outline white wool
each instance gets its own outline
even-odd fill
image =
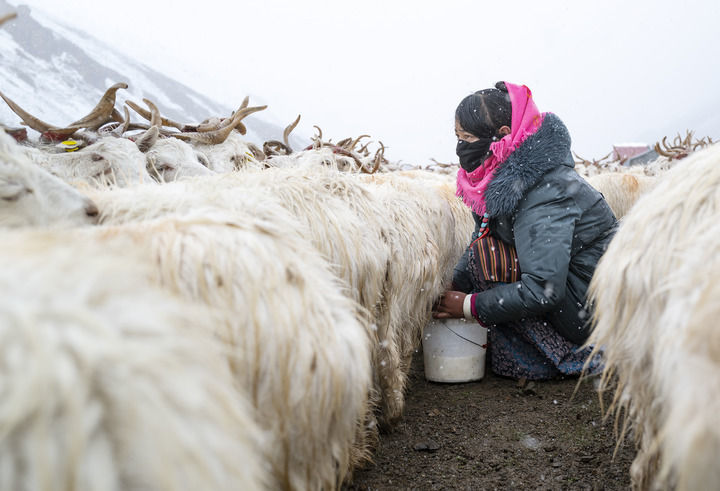
[[[209,163],[207,157],[196,150],[189,144],[175,138],[159,138],[145,154],[147,161],[147,169],[151,176],[162,182],[168,182],[186,177],[208,175],[215,173],[207,167]]]
[[[0,129],[0,227],[47,226],[59,227],[95,223],[96,206],[87,198],[67,184],[32,164],[25,156],[12,137]]]
[[[595,327],[588,342],[604,348],[607,360],[603,378],[606,385],[617,377],[614,409],[624,408],[631,419],[639,450],[631,470],[634,486],[687,489],[706,489],[715,486],[719,478],[716,458],[720,445],[719,422],[720,400],[717,374],[720,370],[720,339],[717,334],[716,320],[719,314],[716,280],[720,271],[720,145],[714,145],[679,162],[667,173],[654,190],[642,197],[629,212],[598,266],[590,286],[590,294],[595,306]]]
[[[368,332],[375,345],[373,360],[376,390],[382,397],[383,420],[390,425],[402,416],[406,378],[412,353],[419,346],[421,329],[429,318],[431,305],[449,282],[453,267],[468,244],[474,226],[470,212],[454,194],[455,188],[453,178],[420,171],[404,175],[391,173],[372,176],[342,173],[330,168],[314,166],[233,173],[216,178],[188,181],[181,187],[174,186],[178,197],[173,205],[148,205],[155,198],[147,193],[139,195],[133,190],[113,192],[113,197],[95,196],[110,221],[117,222],[118,209],[124,209],[121,220],[157,216],[172,209],[179,211],[191,209],[203,203],[226,208],[247,209],[242,197],[250,193],[262,193],[268,204],[254,209],[256,214],[278,205],[298,221],[287,233],[303,235],[335,266],[336,273],[345,283],[345,287],[355,300],[367,310],[378,329]]]
[[[0,246],[0,305],[0,484],[1,490],[126,490],[264,489],[269,485],[262,462],[263,437],[252,418],[252,408],[234,387],[222,345],[198,327],[218,320],[208,308],[174,297],[151,280],[151,261],[125,237],[119,236],[100,241],[87,240],[98,228],[46,232],[30,231],[6,233]]]
[[[224,142],[217,144],[206,144],[196,143],[193,145],[195,150],[205,155],[208,160],[207,167],[211,170],[218,173],[225,173],[246,168],[252,168],[261,169],[265,166],[256,159],[244,137],[238,131],[232,131]]]
[[[634,204],[640,197],[653,189],[657,184],[659,177],[636,174],[625,172],[608,172],[599,174],[587,178],[587,181],[597,190],[602,193],[605,199],[615,215],[619,219],[625,216]]]
[[[100,187],[110,185],[122,187],[143,183],[154,182],[151,178],[146,169],[147,162],[144,154],[140,151],[135,143],[126,138],[107,136],[88,146],[74,152],[52,153],[43,150],[30,147],[23,147],[25,153],[34,162],[53,174],[68,182],[76,182],[80,181]]]
[[[258,411],[258,423],[272,435],[269,452],[276,486],[302,489],[337,486],[359,462],[367,458],[370,378],[369,344],[364,316],[346,295],[324,259],[303,238],[297,223],[264,192],[250,187],[241,190],[226,184],[229,175],[169,183],[155,188],[147,186],[96,193],[106,223],[127,224],[112,233],[133,234],[150,256],[159,258],[158,271],[162,282],[188,298],[202,301],[226,313],[224,321],[216,326],[217,332],[238,357],[233,366],[238,383],[249,393]],[[137,221],[159,217],[157,224]]]

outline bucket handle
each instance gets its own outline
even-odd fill
[[[454,334],[464,340],[470,342],[470,343],[475,345],[484,349],[487,349],[487,343],[481,345],[461,335],[454,331],[449,327],[447,325],[443,324],[443,326],[449,330]]]

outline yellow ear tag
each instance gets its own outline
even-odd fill
[[[80,148],[81,143],[74,140],[66,140],[57,145],[59,146],[57,147],[61,148],[67,152],[71,152],[76,151]]]

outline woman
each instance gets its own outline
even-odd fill
[[[543,379],[580,373],[589,351],[579,349],[589,334],[589,314],[585,307],[587,287],[597,263],[615,232],[617,221],[604,199],[575,172],[570,150],[571,140],[565,125],[555,114],[538,112],[527,87],[499,81],[495,87],[474,93],[462,100],[456,111],[457,152],[461,166],[457,179],[457,193],[472,210],[476,225],[471,244],[456,268],[452,289],[442,296],[434,315],[438,318],[472,318],[489,327],[490,363],[495,373],[516,378]]]

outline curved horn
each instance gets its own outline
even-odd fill
[[[339,147],[345,148],[349,150],[349,145],[352,141],[352,137],[348,137],[338,141],[336,145]]]
[[[242,135],[246,134],[246,129],[244,125],[240,121],[249,115],[253,113],[258,112],[264,110],[269,106],[264,105],[262,106],[248,107],[238,110],[233,117],[233,121],[232,126],[237,128]]]
[[[124,115],[124,119],[120,125],[112,131],[113,136],[120,137],[126,132],[127,132],[130,124],[130,114],[127,106],[123,106]]]
[[[17,13],[13,12],[2,17],[0,17],[0,25],[4,24],[4,23],[17,17]]]
[[[211,131],[201,132],[191,132],[173,133],[171,136],[184,140],[190,140],[199,143],[212,144],[216,144],[224,142],[235,127],[241,125],[241,120],[251,113],[266,109],[268,106],[259,106],[246,108],[237,112],[231,119],[231,123],[223,128]]]
[[[125,103],[141,116],[145,119],[150,122],[152,120],[152,116],[151,112],[143,108],[134,102],[130,100],[126,100]],[[175,128],[182,131],[187,126],[182,124],[161,116],[161,125]],[[148,99],[143,99],[144,102]]]
[[[253,112],[259,111],[268,107],[266,106],[258,106],[248,109],[249,97],[245,97],[240,107],[234,112],[232,116],[221,121],[216,125],[215,130],[220,130],[231,124],[236,124],[235,118],[240,114],[240,119],[242,119]],[[236,128],[242,135],[246,134],[246,130],[245,125],[241,124],[236,126]],[[198,128],[198,131],[208,131],[213,129],[203,128],[201,124]],[[250,109],[252,111],[247,112]]]
[[[52,132],[57,134],[66,136],[70,135],[82,127],[80,126],[60,127],[49,124],[33,116],[22,108],[0,91],[0,96],[4,100],[14,113],[18,115],[27,126],[40,133]]]
[[[270,140],[263,143],[263,149],[264,153],[268,156],[281,155],[289,155],[293,153],[292,149],[285,145],[284,143],[277,140]]]
[[[385,160],[384,157],[385,145],[381,142],[379,142],[381,148],[376,151],[374,162],[374,167],[368,172],[364,168],[362,170],[370,174],[373,174],[379,169],[381,162]]]
[[[365,168],[361,160],[353,153],[343,148],[337,146],[329,143],[322,146],[328,146],[332,148],[334,153],[350,157],[355,161],[357,165],[359,170],[366,173],[369,173]]]
[[[301,116],[300,113],[295,120],[289,125],[286,127],[283,133],[283,141],[287,148],[291,150],[291,147],[289,143],[289,136],[291,133],[297,126],[300,120]]]
[[[110,118],[114,108],[117,89],[128,89],[128,84],[121,82],[122,83],[117,83],[107,89],[98,103],[88,115],[81,119],[72,123],[71,126],[79,126],[85,128],[95,128],[103,124]]]
[[[195,131],[200,132],[205,132],[218,130],[223,128],[234,121],[232,116],[228,118],[211,117],[205,120],[200,124],[196,126]]]
[[[159,126],[151,126],[148,130],[137,138],[135,142],[138,148],[142,153],[146,153],[156,143],[159,136]]]
[[[355,146],[364,138],[370,138],[370,135],[364,134],[358,137],[350,144],[349,149],[350,150],[354,150]]]
[[[150,125],[153,126],[161,126],[162,123],[161,118],[159,111],[157,107],[153,102],[146,98],[143,98],[143,102],[147,105],[151,112]]]
[[[324,145],[322,139],[322,131],[320,127],[316,125],[312,126],[318,131],[318,135],[313,137],[311,137],[312,143],[311,148],[315,148],[316,149],[321,147]]]

